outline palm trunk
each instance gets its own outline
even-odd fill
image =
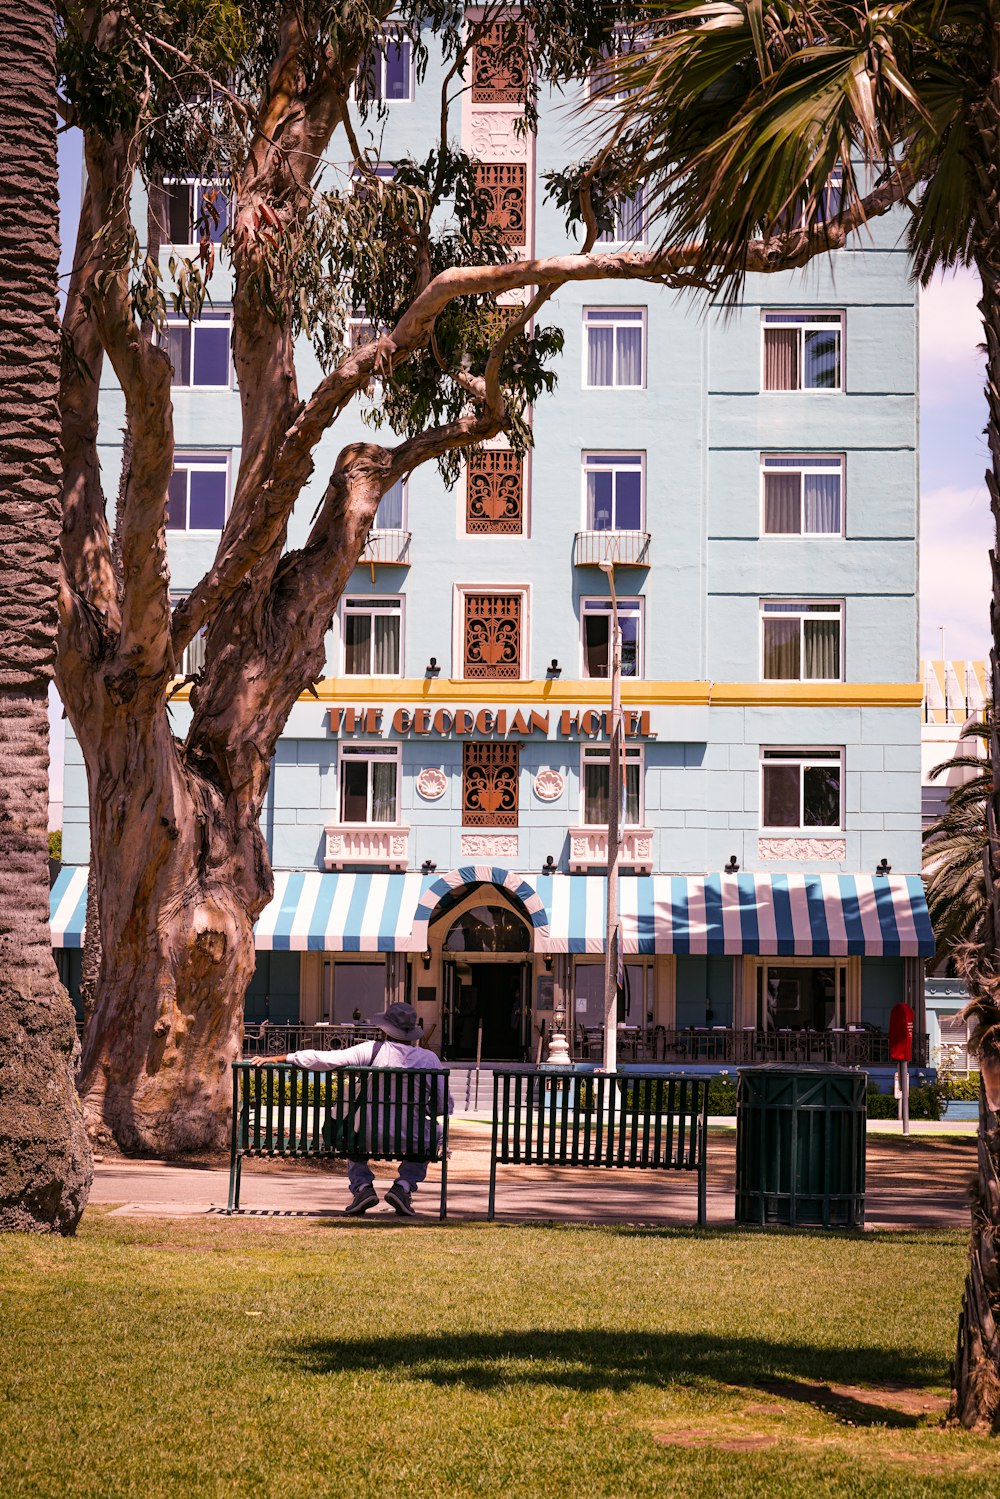
[[[0,355],[4,402],[0,426],[0,1229],[73,1231],[86,1203],[93,1169],[73,1081],[74,1024],[70,1004],[57,976],[50,943],[47,847],[48,773],[47,693],[55,654],[60,477],[58,392],[59,338],[55,315],[58,239],[55,125],[54,12],[47,0],[28,0],[7,14],[0,38],[0,69],[6,85],[0,128],[0,251],[3,297]]]
[[[960,965],[970,990],[971,1047],[978,1056],[982,1076],[976,1180],[972,1198],[970,1259],[959,1322],[950,1414],[968,1429],[1000,1432],[1000,1134],[1000,1040],[996,1028],[1000,1020],[1000,719],[996,708],[1000,703],[1000,243],[982,245],[977,258],[982,284],[981,310],[987,353],[988,438],[992,464],[986,475],[997,542],[991,552],[993,589],[991,604],[991,662],[992,706],[988,715],[992,786],[987,803],[987,846],[984,862],[987,903],[981,926]],[[977,218],[980,224],[996,226],[995,193]],[[982,170],[983,179],[997,177],[997,164],[988,162]]]

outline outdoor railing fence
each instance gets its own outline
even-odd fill
[[[670,1029],[658,1026],[649,1028],[627,1027],[618,1028],[617,1047],[619,1061],[657,1061],[686,1063],[727,1063],[735,1066],[766,1062],[822,1062],[848,1066],[891,1065],[888,1036],[866,1027],[821,1030],[805,1029],[758,1030],[717,1027]],[[576,1027],[573,1046],[577,1060],[599,1061],[603,1053],[603,1027]],[[927,1034],[914,1034],[912,1066],[928,1066],[929,1047]]]

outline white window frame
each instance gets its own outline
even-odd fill
[[[400,827],[402,779],[401,774],[402,759],[400,743],[382,742],[368,744],[346,743],[342,741],[338,743],[337,781],[337,808],[341,826],[348,827],[369,826],[379,828]],[[375,822],[372,817],[372,800],[373,780],[370,771],[367,778],[366,816],[363,822],[348,822],[344,816],[344,761],[355,762],[362,759],[393,761],[396,767],[395,818],[393,822]]]
[[[628,534],[647,531],[646,518],[646,450],[622,450],[610,448],[593,448],[582,452],[581,459],[582,529],[597,534],[614,534],[627,529]],[[588,477],[590,473],[616,473],[620,470],[635,472],[637,468],[640,476],[641,502],[640,525],[636,528],[625,528],[613,525],[602,531],[591,525],[588,510]],[[596,456],[605,456],[620,460],[639,460],[638,464],[623,461],[618,465],[596,464],[591,461]],[[612,519],[617,521],[617,516],[613,515]]]
[[[645,184],[640,181],[630,199],[618,194],[613,200],[614,232],[598,237],[596,243],[602,245],[645,245],[648,241],[648,221]],[[643,201],[639,211],[641,222],[641,233],[636,236],[627,236],[620,232],[623,228],[622,208],[624,203],[633,200],[637,195],[641,195]]]
[[[784,681],[807,683],[840,682],[845,681],[845,603],[844,599],[802,598],[772,597],[759,598],[759,637],[760,657],[759,672],[761,681],[776,682]],[[800,675],[796,677],[765,677],[765,620],[767,618],[799,618]],[[839,622],[839,674],[835,677],[807,677],[801,674],[805,663],[805,620],[810,619],[835,619]],[[800,608],[803,612],[796,616],[789,612],[768,614],[768,606],[776,605]],[[823,613],[815,610],[815,605],[823,605]]]
[[[611,601],[607,595],[587,596],[580,597],[581,676],[584,680],[606,681],[610,679],[611,645],[611,622],[612,618]],[[602,677],[592,677],[587,668],[586,619],[588,612],[609,618],[609,673]],[[637,646],[637,670],[635,676],[629,676],[626,680],[643,680],[645,676],[645,600],[643,595],[618,597],[618,610],[620,616],[625,605],[631,613],[637,614],[639,623]]]
[[[844,309],[818,307],[810,309],[801,309],[770,306],[761,310],[760,368],[759,388],[762,395],[771,396],[805,395],[814,397],[843,395],[846,389],[846,313]],[[770,327],[799,328],[799,368],[801,373],[805,367],[805,331],[829,331],[837,318],[840,337],[839,384],[829,387],[809,387],[801,384],[793,389],[775,390],[767,388],[765,382],[765,328]],[[796,322],[768,323],[767,317],[779,314],[784,319],[795,319]]]
[[[608,742],[582,745],[580,752],[579,807],[580,826],[598,828],[607,827],[607,823],[588,823],[586,819],[586,785],[585,768],[588,761],[607,761],[610,770],[611,747]],[[639,765],[639,796],[638,819],[635,823],[623,819],[622,826],[627,829],[644,827],[645,807],[644,797],[645,783],[645,762],[644,745],[625,742],[626,763],[630,761]]]
[[[219,191],[227,202],[227,228],[229,207],[229,185],[225,182],[190,176],[165,177],[163,184],[165,188],[185,186],[196,194],[205,189]],[[169,209],[164,213],[164,244],[179,249],[194,249],[200,244],[200,237],[196,233],[197,210],[200,205],[196,196],[189,200],[189,219],[191,227],[191,237],[184,240],[170,240]],[[212,244],[219,244],[219,239],[212,239]]]
[[[648,336],[648,307],[641,305],[592,304],[583,308],[582,388],[590,390],[638,390],[646,388],[647,380]],[[592,325],[589,320],[593,313],[630,314],[640,313],[642,341],[641,358],[641,376],[639,385],[627,385],[616,382],[609,385],[589,385],[589,330],[591,326],[604,328],[621,326],[631,328],[637,327],[635,318],[621,319],[620,324],[614,317],[606,318]],[[614,361],[616,377],[618,362],[618,341],[616,335]]]
[[[821,838],[844,831],[846,790],[845,747],[826,745],[802,746],[797,745],[767,744],[760,747],[759,798],[760,831],[762,835],[774,837],[802,836],[809,838]],[[764,821],[764,767],[768,764],[798,764],[800,770],[799,785],[799,826],[770,827]],[[840,773],[840,800],[839,819],[836,824],[817,825],[804,823],[804,769],[812,765],[831,766],[835,754]],[[779,761],[767,761],[767,755],[775,752],[790,757]]]
[[[491,685],[489,679],[470,679],[453,675],[461,665],[464,669],[464,636],[465,596],[469,594],[502,595],[519,595],[521,599],[521,656],[519,677],[506,680],[532,681],[531,666],[532,662],[531,649],[531,586],[526,584],[514,584],[504,586],[491,581],[487,583],[464,582],[453,584],[453,622],[452,639],[453,681],[473,681],[480,685]],[[517,541],[524,539],[515,536],[507,539]]]
[[[224,466],[226,485],[225,516],[222,527],[216,528],[169,527],[165,526],[167,537],[172,535],[207,536],[219,536],[229,518],[232,496],[231,478],[232,452],[228,449],[193,449],[181,448],[174,451],[171,478],[180,466],[188,471],[206,471],[216,473]],[[190,484],[188,494],[188,517],[190,514]],[[204,461],[213,458],[214,462]]]
[[[378,90],[367,103],[396,106],[414,103],[416,86],[414,49],[412,39],[404,34],[401,28],[389,24],[384,27],[381,36],[372,44],[378,58]],[[409,49],[408,93],[405,98],[387,98],[385,94],[385,81],[386,43],[398,36]],[[367,60],[367,56],[362,60],[351,87],[351,94],[353,102],[361,102],[366,99],[363,91],[358,88],[361,70]]]
[[[359,680],[374,678],[389,680],[401,678],[404,674],[405,630],[405,595],[385,591],[369,597],[355,593],[345,592],[340,608],[341,659],[341,676]],[[363,613],[386,615],[399,614],[399,660],[397,672],[389,673],[347,673],[347,654],[346,625],[348,615]],[[375,601],[391,598],[398,602],[398,609],[374,608]],[[349,608],[350,603],[358,603],[365,607]]]
[[[760,535],[770,540],[787,541],[799,541],[805,538],[843,539],[846,534],[846,453],[823,453],[801,454],[772,451],[760,451]],[[798,470],[800,481],[800,525],[805,515],[805,477],[810,473],[829,475],[836,469],[840,479],[840,528],[836,531],[807,531],[803,525],[798,532],[775,532],[766,530],[766,474],[771,473],[789,474],[796,471],[791,467],[792,462],[801,465]],[[780,466],[776,466],[776,460],[781,460]]]
[[[167,315],[167,328],[189,326],[191,330],[190,362],[188,372],[188,379],[182,383],[176,379],[176,372],[172,373],[171,390],[210,391],[229,390],[233,389],[234,371],[232,352],[233,315],[231,307],[221,310],[208,308],[201,318],[191,321],[181,316]],[[228,329],[228,370],[226,383],[215,385],[193,383],[196,330],[203,324],[217,327],[225,325]]]

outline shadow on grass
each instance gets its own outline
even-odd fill
[[[849,1425],[911,1427],[921,1418],[894,1405],[890,1391],[917,1389],[941,1382],[946,1371],[937,1363],[910,1350],[873,1345],[851,1347],[788,1343],[761,1338],[722,1337],[703,1333],[621,1331],[596,1328],[575,1330],[530,1330],[350,1339],[316,1339],[292,1345],[285,1360],[300,1373],[323,1375],[375,1372],[485,1392],[546,1386],[583,1393],[626,1392],[640,1385],[655,1388],[706,1381],[815,1405]]]

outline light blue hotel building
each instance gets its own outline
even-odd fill
[[[623,633],[628,734],[622,926],[629,976],[621,1020],[667,1057],[883,1060],[889,1008],[907,998],[923,1033],[922,959],[933,947],[920,880],[920,700],[917,648],[917,308],[896,221],[888,219],[806,273],[750,277],[737,312],[719,316],[660,286],[599,282],[561,288],[542,316],[566,331],[557,392],[533,411],[534,448],[523,464],[502,444],[489,444],[451,492],[429,466],[388,497],[332,627],[321,694],[297,704],[276,752],[263,822],[275,874],[275,900],[257,923],[258,969],[246,1003],[248,1021],[341,1023],[408,996],[446,1057],[470,1058],[481,1026],[484,1059],[535,1057],[542,1027],[565,1027],[579,1056],[600,1023],[607,830],[610,588],[599,561],[610,558]],[[170,569],[178,593],[191,588],[213,554],[239,454],[240,415],[227,352],[229,325],[220,283],[211,316],[173,333],[177,459],[171,506]],[[571,113],[560,100],[543,106],[536,138],[517,134],[518,97],[482,48],[460,124],[511,244],[538,256],[566,251],[565,223],[540,190],[543,174],[573,156]],[[83,918],[88,815],[82,759],[72,739],[67,750],[63,871],[53,896],[55,937],[72,981]],[[377,81],[388,100],[382,159],[399,158],[434,130],[440,78],[416,84],[407,48],[391,45]],[[171,232],[180,240],[198,209],[197,184],[174,189]],[[321,475],[342,444],[366,433],[359,412],[343,422],[317,455]],[[625,242],[644,235],[641,205],[624,204],[617,229]],[[315,496],[303,494],[289,542],[302,542]],[[120,395],[107,390],[104,432],[117,433]],[[119,452],[104,449],[106,491],[114,493]],[[320,373],[303,347],[301,388]]]

